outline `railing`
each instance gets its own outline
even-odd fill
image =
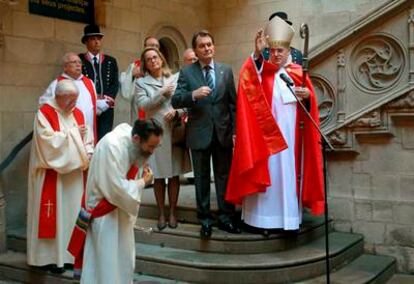
[[[25,145],[29,143],[32,139],[33,135],[33,130],[14,147],[6,158],[1,162],[0,167],[0,175],[3,171],[3,170],[7,168],[16,157],[19,152],[23,149]]]

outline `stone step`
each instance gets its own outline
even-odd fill
[[[410,274],[394,274],[387,283],[388,284],[410,284],[414,283],[414,275]]]
[[[307,243],[323,236],[325,230],[323,217],[315,217],[305,214],[301,228],[298,233],[283,233],[273,234],[266,238],[260,234],[254,234],[243,231],[241,235],[234,234],[230,234],[213,227],[213,234],[208,242],[201,239],[199,233],[200,227],[199,225],[180,223],[176,229],[167,228],[161,231],[156,228],[156,220],[151,219],[139,218],[137,224],[137,228],[135,231],[135,238],[137,242],[145,244],[155,245],[181,249],[208,252],[217,252],[237,254],[257,253],[261,253],[285,250]],[[147,232],[151,229],[151,233]]]
[[[295,248],[284,251],[267,253],[253,254],[204,253],[195,251],[163,247],[158,245],[136,244],[137,255],[136,264],[136,272],[168,278],[173,278],[183,281],[203,283],[287,283],[311,278],[322,275],[325,269],[325,243],[323,237]],[[355,258],[361,254],[363,249],[363,239],[361,235],[333,232],[329,234],[330,244],[330,251],[331,267],[334,269]],[[208,241],[204,242],[208,245]]]
[[[177,218],[179,222],[190,223],[198,223],[196,208],[195,189],[194,185],[190,184],[181,184],[179,196],[177,204]],[[158,210],[154,195],[153,188],[150,187],[144,190],[142,197],[142,201],[139,212],[139,217],[142,218],[153,219],[157,219],[158,214]],[[213,215],[217,212],[217,204],[215,192],[215,187],[213,182],[211,185],[210,204]],[[168,214],[168,198],[166,198],[165,205],[166,210],[166,214]]]
[[[0,280],[0,284],[21,284],[25,283],[32,284],[71,284],[75,283],[72,277],[74,271],[68,270],[60,275],[53,274],[36,268],[31,267],[26,264],[26,254],[22,253],[9,251],[5,254],[0,255],[0,279],[5,279],[4,281]],[[188,282],[180,282],[175,280],[140,274],[142,273],[135,273],[134,278],[134,284],[185,284]]]
[[[371,283],[375,284],[386,283],[391,278],[395,271],[395,259],[391,257],[387,256],[372,255],[368,254],[363,254],[339,270],[331,272],[330,277],[330,282],[337,284],[350,284]],[[326,283],[326,275],[304,281],[298,282],[298,284],[322,284]]]
[[[167,228],[160,232],[156,226],[157,221],[152,219],[139,218],[136,225],[135,236],[136,241],[142,243],[191,250],[209,252],[221,252],[241,254],[242,253],[260,253],[285,250],[301,245],[314,240],[324,235],[324,219],[321,217],[315,217],[308,214],[304,214],[302,224],[300,230],[296,233],[278,233],[265,237],[260,234],[254,234],[243,231],[240,235],[227,233],[213,226],[213,233],[207,246],[205,241],[201,240],[199,235],[200,225],[180,223],[176,229]],[[26,252],[26,231],[24,227],[19,229],[9,230],[8,239],[8,245],[9,249],[19,252]]]

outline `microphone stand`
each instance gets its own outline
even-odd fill
[[[286,84],[288,88],[292,94],[296,99],[300,106],[303,110],[307,117],[311,122],[320,135],[322,139],[323,166],[324,184],[324,210],[325,232],[325,251],[326,273],[326,283],[330,284],[330,270],[329,247],[329,241],[328,234],[329,236],[328,219],[328,210],[327,191],[328,187],[327,170],[327,160],[326,153],[328,149],[332,151],[334,148],[310,114],[306,107],[303,103],[301,99],[297,96],[292,88],[293,82],[291,82],[289,77],[279,76]]]

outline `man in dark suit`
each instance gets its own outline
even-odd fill
[[[94,82],[98,98],[97,99],[97,128],[98,140],[100,140],[104,135],[112,130],[114,115],[114,110],[115,100],[118,90],[119,83],[118,78],[118,68],[116,59],[108,55],[101,52],[102,41],[103,33],[100,32],[99,26],[91,24],[84,27],[84,34],[81,41],[87,47],[87,52],[83,54],[79,54],[79,56],[82,61],[82,73]]]
[[[171,102],[174,108],[186,108],[188,112],[188,118],[186,138],[186,142],[191,150],[194,171],[198,217],[201,223],[200,236],[205,237],[210,237],[212,232],[212,217],[210,211],[210,158],[213,157],[213,167],[218,206],[218,228],[231,233],[240,233],[240,230],[233,221],[234,206],[228,203],[224,199],[232,157],[233,139],[234,130],[236,93],[233,75],[231,68],[223,64],[217,63],[213,59],[215,53],[214,40],[211,34],[205,29],[193,35],[192,46],[199,60],[199,61],[185,67],[180,72],[176,90]]]

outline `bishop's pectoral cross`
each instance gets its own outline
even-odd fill
[[[47,218],[50,218],[53,208],[53,203],[51,203],[50,198],[47,203],[43,205],[47,207]]]

